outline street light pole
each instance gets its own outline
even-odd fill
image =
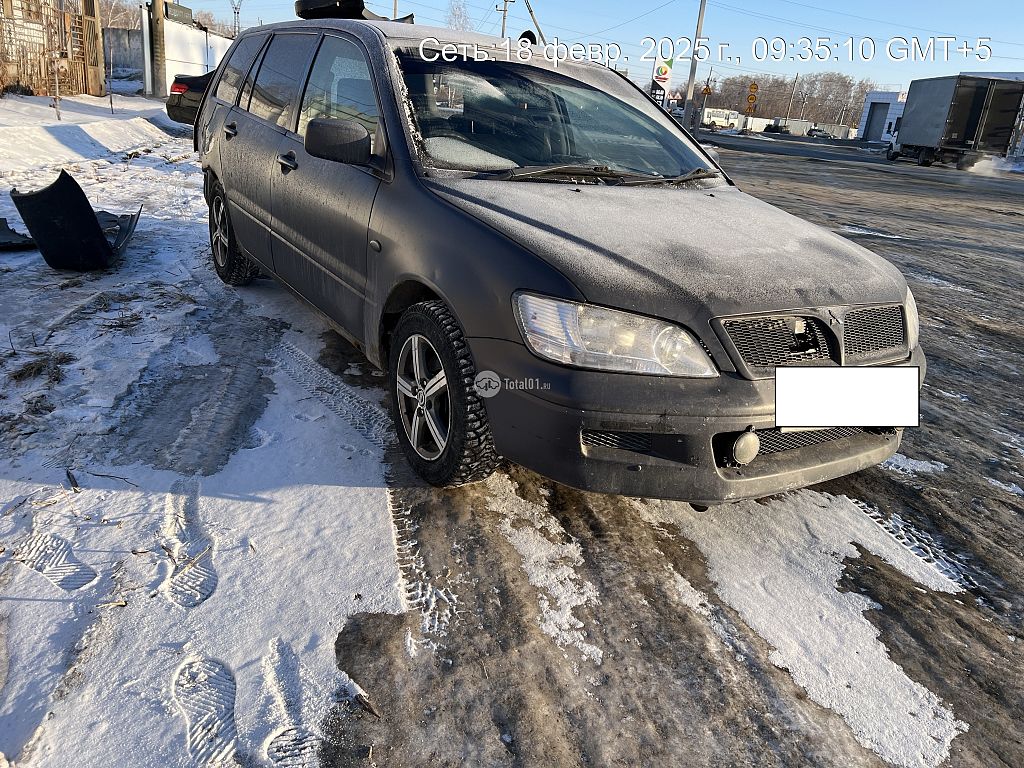
[[[702,36],[702,30],[707,0],[701,0],[695,35],[691,49],[691,59],[683,121],[683,125],[693,131],[694,101],[694,92],[697,64],[697,56],[698,44]]]

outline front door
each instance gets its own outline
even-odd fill
[[[373,138],[373,152],[382,151],[379,129],[379,110],[366,56],[357,43],[343,36],[326,35],[316,56],[295,126],[280,142],[273,184],[273,207],[272,248],[277,272],[286,282],[356,338],[363,338],[362,318],[366,289],[368,231],[371,209],[381,181],[370,169],[319,159],[304,152],[303,139],[307,122],[318,117],[361,121]]]

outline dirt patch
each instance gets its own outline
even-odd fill
[[[943,699],[953,703],[957,716],[969,722],[971,728],[952,743],[950,765],[990,768],[1024,765],[1024,740],[1019,721],[1024,708],[1024,640],[1013,634],[1019,630],[1014,624],[994,618],[969,597],[928,592],[914,588],[907,578],[872,554],[862,551],[859,559],[848,561],[843,587],[866,595],[881,606],[864,614],[881,631],[881,639],[890,650],[890,654],[911,678],[922,682]]]

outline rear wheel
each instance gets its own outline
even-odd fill
[[[978,161],[977,157],[965,154],[959,157],[956,164],[957,169],[967,171],[974,167]]]
[[[931,166],[934,161],[934,157],[931,151],[926,149],[921,149],[918,154],[917,159],[917,164],[920,166],[927,167]]]
[[[476,371],[469,348],[455,318],[443,302],[436,300],[413,305],[402,315],[392,337],[388,376],[391,404],[402,449],[413,468],[429,483],[439,486],[456,486],[486,479],[497,468],[500,460],[495,451],[484,405],[474,386]]]
[[[215,271],[222,281],[230,285],[238,286],[247,285],[261,273],[259,267],[251,262],[239,249],[230,221],[225,193],[219,181],[215,181],[212,186],[209,207],[209,225],[212,254]]]

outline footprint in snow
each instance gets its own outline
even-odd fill
[[[199,768],[225,768],[236,765],[237,733],[234,716],[236,685],[233,675],[228,667],[218,661],[210,659],[199,659],[187,662],[176,672],[172,686],[173,697],[187,722],[187,750],[193,764]]]
[[[213,565],[214,540],[206,535],[199,519],[199,482],[193,479],[174,482],[165,499],[164,547],[173,561],[173,567],[162,588],[169,600],[183,607],[190,608],[198,606],[212,595],[218,583],[218,578]]]
[[[38,572],[58,587],[66,591],[78,590],[96,579],[97,573],[93,569],[76,558],[69,544],[63,539],[52,534],[32,533],[16,545],[13,559]]]
[[[319,764],[318,755],[321,739],[303,725],[303,688],[314,688],[302,679],[308,675],[293,648],[281,638],[276,638],[270,642],[270,652],[263,660],[264,676],[269,684],[276,708],[285,727],[270,740],[266,748],[267,757],[277,768],[315,768]]]

